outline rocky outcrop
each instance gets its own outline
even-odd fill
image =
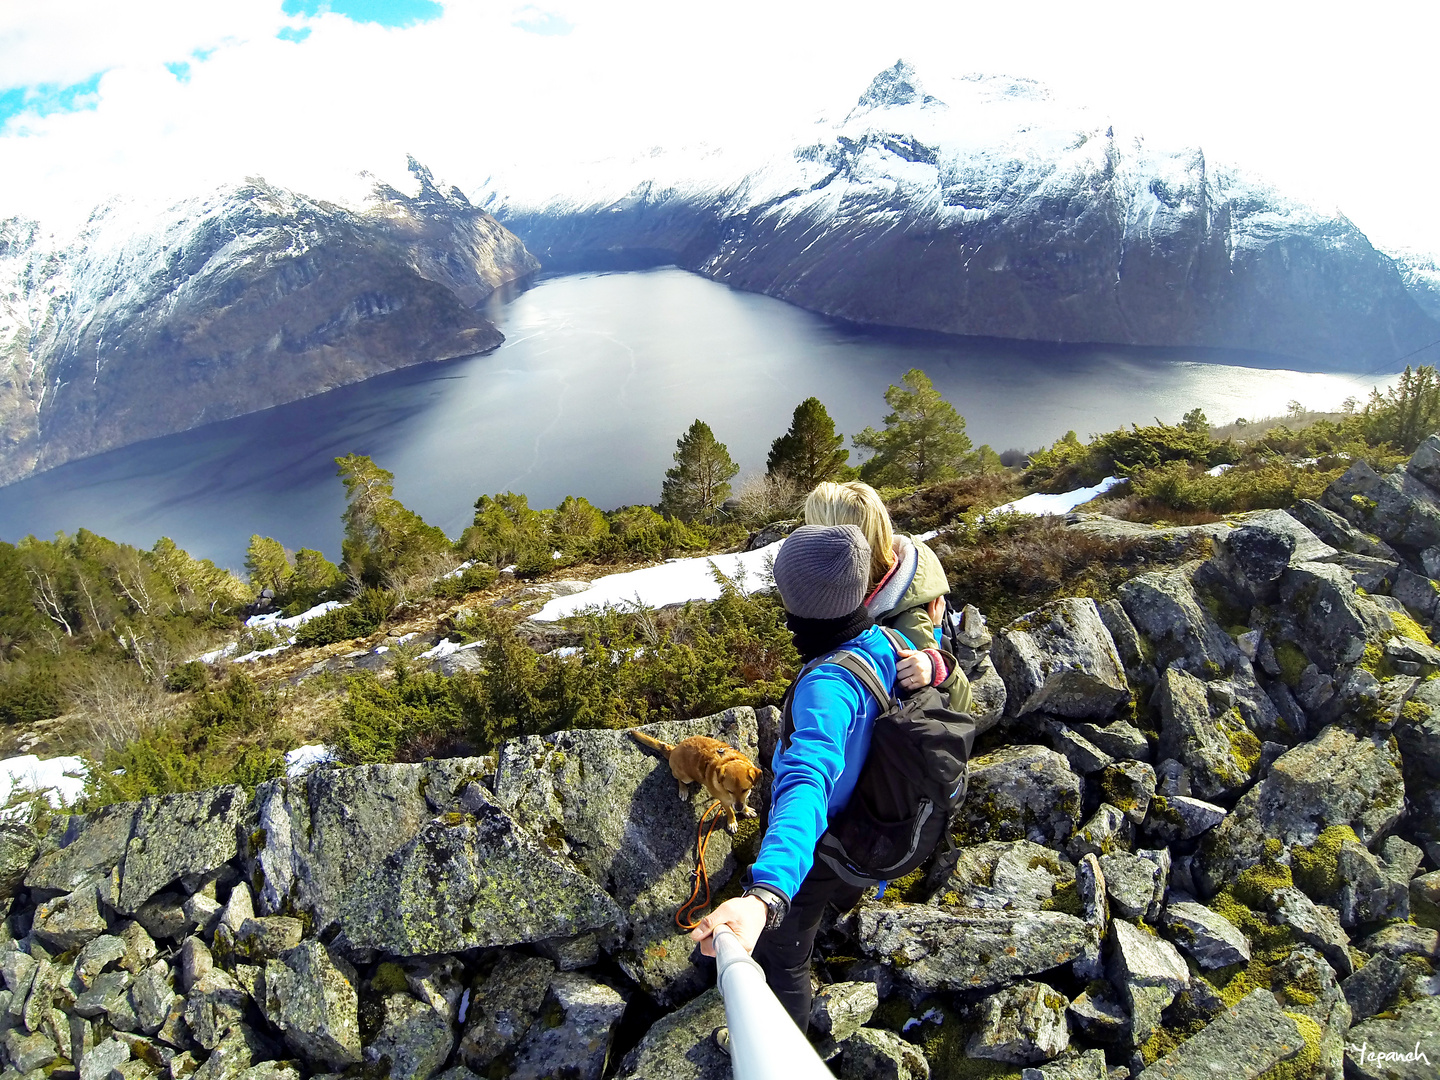
[[[852,912],[824,922],[818,940],[812,1039],[838,1076],[954,1076],[966,1058],[1023,1068],[1025,1080],[1213,1077],[1215,1070],[1307,1080],[1414,1075],[1413,1042],[1433,1031],[1440,984],[1440,838],[1431,809],[1440,803],[1440,679],[1427,679],[1434,616],[1356,584],[1372,571],[1354,549],[1387,543],[1385,560],[1440,589],[1440,551],[1375,540],[1353,520],[1315,505],[1299,515],[1252,514],[1218,530],[1210,559],[1132,578],[1112,601],[1047,608],[995,635],[1002,701],[1069,687],[987,730],[954,831],[959,853],[864,897]],[[571,731],[508,741],[487,757],[318,770],[303,778],[143,801],[57,821],[45,837],[13,829],[10,917],[0,924],[0,1048],[8,1065],[68,1074],[276,1078],[344,1072],[415,1078],[728,1076],[730,1063],[711,1035],[725,1020],[708,968],[672,918],[689,893],[703,798],[679,801],[669,769],[620,731]],[[649,729],[667,742],[709,733],[764,761],[777,739],[777,714],[744,708]],[[705,851],[711,889],[726,896],[757,835],[713,834]],[[992,642],[975,614],[961,665],[985,672]],[[1412,478],[1440,475],[1440,442],[1417,455]],[[1084,718],[1061,716],[1056,703],[1084,699]]]
[[[0,359],[6,374],[0,397],[0,483],[119,446],[281,404],[404,366],[485,352],[504,339],[478,307],[497,287],[538,271],[539,264],[516,237],[454,189],[443,193],[424,168],[411,162],[420,191],[413,197],[380,185],[365,209],[353,210],[252,180],[152,213],[119,202],[98,208],[77,240],[60,247],[33,222],[0,221],[0,292],[12,295],[0,333]]]
[[[1414,300],[1395,265],[1345,219],[1306,208],[1190,148],[1162,152],[1100,119],[1063,108],[1042,86],[1025,79],[971,76],[926,91],[916,71],[902,62],[878,75],[847,116],[798,145],[779,147],[765,160],[744,159],[725,176],[723,154],[692,162],[679,153],[603,163],[566,181],[493,178],[477,196],[549,266],[592,269],[674,262],[730,285],[854,322],[1019,339],[1244,348],[1296,356],[1309,363],[1353,370],[1419,347],[1440,336],[1440,324]]]

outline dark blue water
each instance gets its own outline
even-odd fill
[[[1215,422],[1283,413],[1292,398],[1311,408],[1335,408],[1349,394],[1367,395],[1374,377],[1312,374],[1217,363],[1214,351],[1065,347],[862,331],[674,269],[556,277],[491,307],[507,343],[491,354],[396,372],[306,400],[77,461],[0,490],[0,537],[9,540],[83,527],[142,547],[167,534],[188,551],[237,568],[252,532],[338,556],[343,498],[332,459],[351,452],[367,454],[395,473],[397,497],[453,536],[464,529],[477,495],[512,490],[528,494],[532,506],[551,507],[567,494],[583,495],[602,508],[656,500],[677,439],[696,417],[708,422],[746,474],[763,470],[771,441],[785,430],[797,402],[818,395],[846,435],[883,422],[885,389],[911,367],[921,367],[966,417],[973,442],[1031,450],[1073,429],[1084,435],[1157,417],[1172,422],[1197,405]]]

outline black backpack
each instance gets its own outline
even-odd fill
[[[950,823],[965,798],[968,762],[977,730],[969,715],[950,711],[945,695],[933,687],[922,688],[906,698],[893,699],[869,659],[852,651],[841,651],[818,658],[805,666],[785,694],[780,746],[787,748],[794,733],[792,702],[799,680],[820,664],[833,663],[852,673],[880,703],[868,754],[849,804],[831,820],[816,849],[816,855],[850,885],[862,887],[899,878],[918,868],[943,840],[950,842]],[[910,643],[890,628],[880,627],[894,646],[909,649]]]

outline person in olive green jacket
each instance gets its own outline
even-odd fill
[[[862,530],[871,549],[870,587],[866,599],[867,612],[878,623],[898,631],[926,656],[931,669],[931,684],[947,693],[952,710],[968,713],[973,701],[965,673],[948,666],[938,647],[949,584],[938,558],[926,543],[895,532],[887,510],[875,489],[859,481],[841,484],[822,482],[807,497],[804,508],[806,525],[856,525]]]

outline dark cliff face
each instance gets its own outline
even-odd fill
[[[87,455],[305,397],[400,367],[483,352],[504,338],[475,308],[500,285],[532,273],[540,266],[515,236],[456,192],[443,195],[417,165],[422,190],[414,199],[382,186],[364,212],[310,200],[256,180],[180,206],[139,232],[101,213],[79,243],[61,252],[33,253],[19,275],[34,314],[6,343],[8,365],[0,478],[7,481]]]
[[[815,311],[864,323],[1033,340],[1232,348],[1280,354],[1320,368],[1372,368],[1440,336],[1440,324],[1418,306],[1393,264],[1344,218],[1317,214],[1250,180],[1210,168],[1201,152],[1155,153],[1137,139],[1121,140],[1107,127],[1063,130],[1042,88],[1022,80],[968,80],[951,106],[921,91],[913,71],[899,64],[877,78],[849,116],[815,144],[796,148],[759,172],[710,189],[683,176],[639,185],[618,197],[520,198],[497,187],[488,197],[498,216],[549,264],[578,268],[671,261],[739,288],[769,294]]]

